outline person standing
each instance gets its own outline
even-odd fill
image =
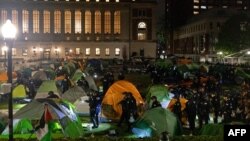
[[[130,120],[131,116],[133,116],[132,118],[136,119],[137,117],[137,108],[136,101],[131,92],[125,92],[122,94],[126,95],[124,97],[118,104],[121,104],[122,108],[122,114],[119,121],[117,126],[120,127],[123,121],[125,120],[125,121],[127,125],[128,126],[127,131],[130,131],[131,129],[131,124],[132,124]]]
[[[189,129],[191,130],[192,134],[194,133],[195,125],[196,114],[196,110],[197,110],[195,101],[191,98],[190,98],[187,103],[186,106],[186,111],[189,124]]]
[[[101,98],[98,94],[98,92],[94,91],[93,90],[90,94],[89,99],[90,115],[90,119],[93,124],[93,127],[91,128],[98,128],[99,126],[99,116],[101,105]]]

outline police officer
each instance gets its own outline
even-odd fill
[[[89,101],[90,113],[90,117],[92,124],[93,122],[93,127],[91,128],[98,128],[99,126],[99,114],[101,106],[101,98],[96,91],[92,90],[89,97]]]
[[[181,105],[180,98],[177,94],[176,97],[176,101],[173,107],[173,112],[181,123],[182,119],[181,121],[182,117]]]
[[[121,104],[122,108],[122,114],[119,121],[118,126],[119,128],[124,120],[125,120],[125,121],[127,125],[128,126],[127,131],[130,131],[131,129],[131,124],[129,120],[132,115],[135,120],[137,117],[137,108],[136,101],[131,92],[123,92],[124,96],[123,100],[122,100],[118,103]]]
[[[195,110],[197,110],[196,106],[197,106],[195,101],[193,100],[195,99],[190,98],[187,103],[186,106],[186,111],[189,124],[189,127],[192,133],[194,132],[195,126],[196,113],[197,111]]]
[[[205,96],[201,96],[201,97],[199,101],[197,106],[198,110],[197,111],[199,122],[199,128],[202,128],[203,122],[205,122],[205,124],[208,124],[209,120],[209,115],[210,109],[209,111],[210,107],[209,102],[207,97]]]
[[[211,94],[211,104],[213,105],[211,105],[213,109],[214,115],[214,123],[218,123],[218,118],[220,110],[220,96],[219,98],[218,93],[215,93]]]

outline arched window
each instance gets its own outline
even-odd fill
[[[104,16],[105,14],[104,27],[104,33],[106,34],[110,34],[111,32],[111,15],[110,11],[105,11]]]
[[[42,13],[45,13],[43,14],[44,18],[44,31],[42,32],[46,33],[50,33],[50,11],[46,10]]]
[[[40,24],[39,19],[39,11],[38,10],[34,10],[33,13],[33,33],[39,33],[39,22]]]
[[[90,11],[86,11],[85,14],[85,33],[91,33],[91,12]]]
[[[144,22],[139,22],[137,28],[137,39],[140,40],[146,40],[147,38],[147,24]]]
[[[65,33],[71,33],[71,11],[67,10],[65,12],[65,28],[64,26],[65,30]]]
[[[101,33],[101,12],[100,11],[96,11],[95,14],[95,33]]]
[[[54,33],[61,33],[61,12],[58,10],[57,9],[54,13]]]
[[[120,34],[121,32],[121,22],[120,11],[115,11],[114,14],[114,33],[116,34]]]
[[[146,23],[145,22],[141,22],[138,24],[138,28],[141,29],[145,29],[146,27]]]
[[[76,12],[75,10],[75,33],[81,33],[81,11],[77,10]]]

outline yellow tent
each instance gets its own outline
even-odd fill
[[[15,98],[25,98],[26,96],[25,86],[21,84],[19,85],[14,88],[12,94],[14,99]]]
[[[116,120],[114,119],[119,119],[122,113],[122,108],[120,104],[117,104],[123,99],[124,95],[121,93],[126,92],[131,92],[134,98],[136,99],[137,105],[142,104],[144,104],[144,101],[136,87],[132,83],[125,80],[121,80],[117,81],[113,84],[110,87],[106,93],[103,99],[102,104],[102,114],[105,118]]]

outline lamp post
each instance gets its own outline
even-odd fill
[[[10,86],[12,85],[12,49],[14,42],[16,34],[16,27],[12,24],[10,20],[7,20],[5,24],[2,27],[2,33],[5,41],[8,48],[8,67],[7,69],[8,81],[7,81]],[[9,94],[8,108],[9,120],[8,122],[9,126],[9,141],[13,141],[13,108],[12,93],[12,89],[11,87]]]
[[[2,47],[2,51],[4,52],[4,68],[6,68],[6,67],[7,53],[8,47],[6,45]]]

